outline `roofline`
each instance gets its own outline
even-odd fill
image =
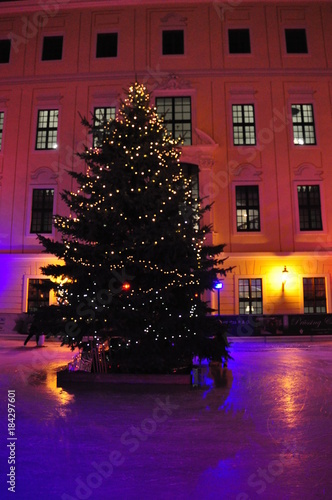
[[[0,15],[22,13],[23,8],[25,13],[30,12],[43,11],[55,14],[59,10],[67,10],[79,8],[82,9],[94,8],[92,9],[132,6],[145,6],[149,5],[154,6],[161,6],[167,8],[172,5],[177,6],[186,6],[186,4],[210,4],[215,8],[223,8],[226,10],[231,10],[242,7],[245,5],[270,4],[282,5],[282,4],[306,6],[312,4],[332,4],[332,0],[305,1],[301,0],[228,0],[225,1],[221,0],[146,0],[146,3],[141,0],[45,0],[0,0],[1,4],[0,11]]]

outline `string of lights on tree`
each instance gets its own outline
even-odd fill
[[[86,164],[86,172],[70,172],[77,185],[77,190],[62,192],[62,199],[69,208],[70,216],[58,215],[53,219],[58,236],[57,241],[39,235],[46,252],[56,255],[62,262],[43,268],[43,274],[50,276],[58,299],[59,313],[63,321],[77,326],[63,332],[64,342],[75,347],[87,336],[103,339],[107,335],[118,335],[127,339],[127,345],[149,341],[154,344],[161,340],[176,349],[184,340],[189,349],[195,350],[194,337],[201,335],[201,324],[209,309],[201,297],[205,290],[212,289],[217,276],[226,272],[219,257],[224,245],[206,246],[206,236],[212,229],[202,223],[203,215],[210,207],[202,207],[201,199],[193,197],[192,180],[181,164],[181,140],[175,140],[169,133],[162,118],[150,103],[150,96],[144,85],[135,82],[129,89],[114,120],[93,125],[84,117],[83,123],[94,140],[95,147],[88,147],[78,155]]]

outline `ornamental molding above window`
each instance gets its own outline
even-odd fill
[[[46,95],[42,95],[36,96],[36,101],[38,105],[56,106],[60,104],[64,96],[59,93],[60,94]]]
[[[198,165],[200,171],[207,170],[211,170],[215,162],[213,153],[218,146],[217,144],[213,145],[203,145],[183,147],[181,150],[181,163],[187,163],[194,164]]]
[[[103,91],[105,92],[99,91],[97,91],[91,95],[94,101],[103,101],[112,103],[116,101],[117,103],[120,97],[121,97],[119,93],[115,92],[111,92]]]
[[[179,77],[179,76],[175,74],[171,74],[162,79],[162,80],[155,88],[158,90],[170,90],[187,89],[191,89],[192,87],[190,82]]]
[[[253,96],[258,93],[256,92],[258,91],[253,88],[243,87],[239,87],[235,88],[231,88],[230,91],[229,91],[232,96],[237,96],[241,97],[246,96]]]
[[[58,177],[58,174],[52,170],[48,167],[44,166],[46,167],[40,167],[31,173],[31,179],[34,180],[38,180],[39,184],[41,182],[48,182],[53,181],[53,184],[55,184]]]
[[[161,19],[161,23],[167,27],[171,27],[186,26],[187,24],[187,17],[181,16],[179,13],[171,12],[165,16]]]
[[[261,181],[262,174],[262,170],[258,170],[254,165],[250,164],[240,164],[235,167],[233,167],[229,168],[229,172],[233,177],[242,178],[241,180],[246,181]]]
[[[323,180],[323,170],[318,169],[315,165],[307,163],[304,163],[300,165],[295,169],[294,170],[294,179],[297,180]]]
[[[293,97],[294,96],[304,96],[308,97],[309,96],[313,96],[317,91],[311,88],[289,88],[288,90],[288,94]]]

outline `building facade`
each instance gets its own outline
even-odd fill
[[[18,0],[1,2],[0,11],[0,329],[11,329],[15,317],[55,298],[43,296],[37,285],[42,277],[40,267],[55,259],[43,253],[35,234],[40,233],[57,238],[51,223],[53,214],[66,212],[59,194],[65,189],[76,189],[66,171],[85,169],[76,154],[92,141],[81,124],[80,115],[114,117],[123,91],[136,80],[146,85],[159,112],[166,113],[167,125],[175,135],[183,135],[182,161],[198,167],[200,195],[213,204],[209,222],[213,227],[213,243],[226,243],[227,265],[236,267],[223,281],[223,288],[208,297],[216,311],[227,316],[283,316],[283,327],[289,315],[324,315],[331,312],[332,240],[330,233],[332,225],[332,1],[218,1],[58,0]]]

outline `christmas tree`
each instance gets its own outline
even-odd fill
[[[181,144],[169,134],[162,118],[150,104],[150,97],[144,85],[136,83],[130,87],[115,119],[92,124],[84,117],[83,122],[92,136],[94,146],[79,154],[87,166],[85,173],[70,172],[78,187],[77,192],[63,191],[62,198],[71,211],[69,216],[55,215],[54,224],[61,237],[56,241],[43,236],[38,236],[46,252],[57,256],[60,260],[59,265],[48,265],[41,270],[44,274],[51,277],[51,287],[55,289],[58,305],[51,307],[35,316],[34,328],[62,335],[63,343],[73,347],[81,346],[86,336],[96,343],[109,340],[112,348],[111,359],[114,366],[133,371],[168,371],[189,363],[194,355],[221,361],[228,357],[227,342],[222,325],[215,316],[207,317],[211,311],[203,298],[204,291],[212,289],[215,281],[229,270],[222,267],[225,260],[218,258],[225,245],[209,246],[204,243],[212,228],[203,223],[203,216],[211,207],[202,205],[202,200],[194,196],[193,180],[185,166],[180,163]]]

